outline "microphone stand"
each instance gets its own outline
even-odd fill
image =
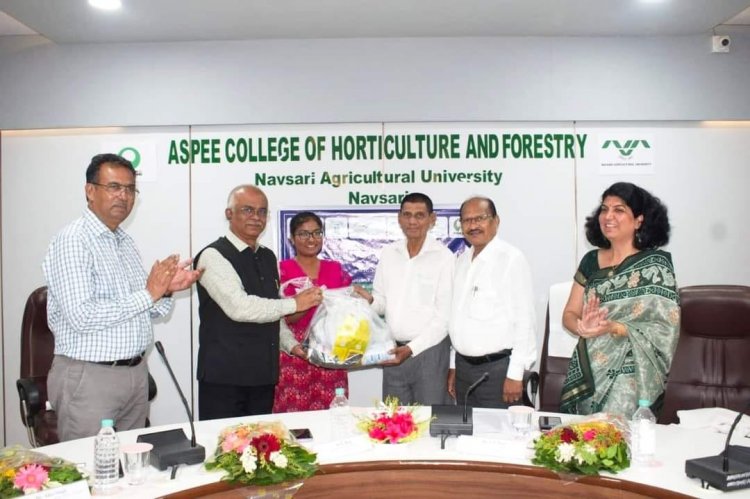
[[[157,341],[155,346],[166,366],[173,382],[180,396],[188,416],[191,432],[191,439],[187,437],[182,429],[169,430],[139,435],[136,441],[152,443],[153,447],[150,457],[151,464],[160,470],[164,470],[168,467],[172,467],[172,479],[174,479],[178,464],[195,464],[203,462],[205,458],[205,447],[197,445],[192,411],[168,361],[162,343]]]
[[[719,455],[685,460],[685,473],[690,478],[700,478],[702,488],[707,489],[712,486],[723,491],[750,488],[750,448],[729,445],[738,424],[744,415],[750,408],[750,403],[744,409],[739,412],[728,432],[723,452]]]
[[[448,436],[455,435],[469,435],[473,434],[473,417],[470,417],[468,402],[468,397],[474,389],[489,378],[489,373],[486,372],[466,390],[463,408],[456,405],[432,405],[432,418],[430,424],[430,436],[441,436],[441,449],[445,449],[445,442]]]

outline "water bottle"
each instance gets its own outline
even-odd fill
[[[650,409],[650,400],[639,399],[639,407],[633,415],[631,425],[631,457],[633,462],[642,465],[648,465],[653,461],[656,449],[656,418]]]
[[[330,405],[330,417],[332,429],[332,436],[335,440],[337,437],[344,437],[349,436],[352,432],[353,421],[348,400],[345,395],[345,390],[342,386],[335,389],[335,395]]]
[[[117,482],[119,478],[118,462],[119,458],[119,439],[114,429],[112,419],[103,419],[101,423],[101,428],[95,438],[94,475],[94,492],[98,495],[105,495],[113,493]]]

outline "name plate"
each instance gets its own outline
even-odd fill
[[[79,481],[53,488],[45,489],[39,492],[23,496],[24,498],[45,499],[53,498],[58,499],[78,499],[91,497],[87,481],[85,480],[81,480]]]

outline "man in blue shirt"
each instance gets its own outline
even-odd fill
[[[85,193],[88,205],[82,216],[61,230],[52,240],[43,264],[43,270],[48,286],[48,324],[55,337],[55,355],[48,377],[48,397],[58,416],[58,434],[61,441],[95,435],[103,418],[113,418],[119,431],[143,427],[148,413],[147,389],[148,376],[144,353],[153,341],[152,319],[167,315],[173,304],[172,293],[190,287],[201,274],[190,269],[190,261],[178,262],[178,255],[173,255],[154,263],[149,273],[145,272],[134,240],[119,227],[132,210],[137,192],[135,170],[130,162],[116,154],[101,154],[93,157],[86,173]]]

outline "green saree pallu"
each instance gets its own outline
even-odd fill
[[[646,250],[630,256],[617,266],[599,269],[596,249],[584,256],[575,277],[576,281],[584,287],[584,302],[594,294],[599,297],[601,305],[608,310],[607,319],[624,324],[627,328],[627,336],[617,337],[607,334],[588,339],[580,338],[571,358],[561,397],[561,411],[576,414],[588,414],[606,412],[630,418],[637,408],[639,399],[646,399],[653,403],[662,395],[679,335],[680,308],[675,276],[670,254],[660,250]]]

